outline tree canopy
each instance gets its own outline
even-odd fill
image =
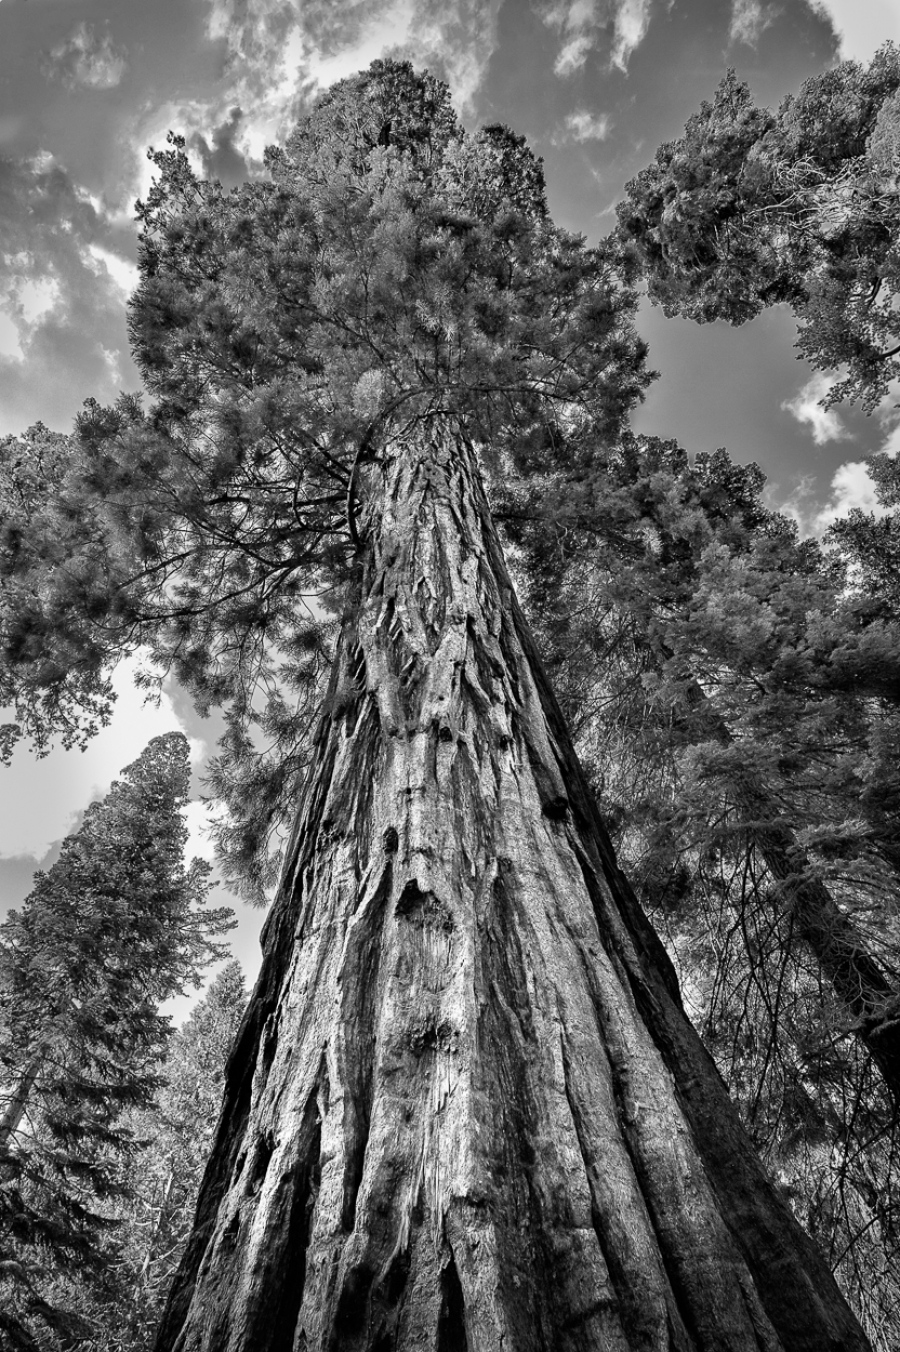
[[[900,372],[898,193],[900,189],[900,51],[888,42],[866,68],[851,60],[808,80],[774,112],[755,106],[748,86],[730,70],[714,94],[686,124],[684,137],[659,147],[654,162],[629,183],[618,213],[620,237],[633,249],[648,281],[650,296],[670,315],[743,324],[766,306],[784,301],[792,307],[799,324],[798,351],[816,368],[839,376],[827,398],[858,400],[867,412],[878,404]]]
[[[203,707],[225,705],[229,725],[216,771],[218,787],[234,801],[230,856],[237,876],[259,861],[261,837],[294,790],[331,640],[327,618],[340,613],[359,542],[358,511],[369,467],[384,444],[438,410],[464,419],[499,477],[530,472],[581,432],[578,455],[617,429],[650,380],[632,321],[636,298],[614,249],[595,247],[553,225],[546,213],[541,166],[521,139],[498,125],[467,136],[452,111],[446,86],[402,63],[379,63],[329,90],[285,148],[268,154],[269,179],[228,190],[194,176],[179,138],[153,157],[159,176],[141,208],[140,285],[130,305],[135,355],[155,403],[146,414],[132,397],[107,410],[89,402],[72,439],[38,429],[0,445],[0,488],[5,506],[0,562],[4,582],[0,626],[6,694],[19,712],[6,737],[28,734],[41,746],[59,730],[71,741],[89,734],[109,709],[108,667],[124,653],[144,643],[160,671],[172,671]],[[272,751],[261,759],[254,750],[254,723]]]

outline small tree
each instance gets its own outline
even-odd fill
[[[72,1322],[46,1293],[57,1274],[79,1272],[84,1280],[101,1279],[100,1237],[108,1228],[107,1203],[122,1190],[123,1166],[135,1143],[124,1119],[125,1110],[149,1103],[158,1082],[157,1065],[169,1037],[170,1021],[159,1013],[159,1003],[199,981],[206,965],[226,951],[216,939],[231,927],[229,909],[203,910],[210,867],[202,861],[183,862],[187,831],[181,810],[187,802],[189,775],[187,740],[178,732],[155,738],[101,802],[90,805],[80,828],[65,840],[59,859],[46,873],[37,873],[33,892],[0,928],[0,1159],[0,1327],[13,1346],[30,1347],[40,1325],[63,1330]]]
[[[172,1036],[165,1061],[158,1068],[162,1083],[151,1106],[129,1113],[128,1124],[140,1146],[132,1154],[128,1178],[129,1194],[116,1209],[115,1247],[109,1254],[108,1291],[100,1301],[70,1282],[72,1300],[91,1329],[91,1352],[144,1352],[150,1344],[169,1287],[191,1227],[200,1180],[220,1108],[227,1057],[246,1004],[247,994],[240,963],[232,961],[220,972],[185,1024]]]

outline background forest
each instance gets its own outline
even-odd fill
[[[602,276],[614,357],[592,417],[589,446],[562,419],[555,439],[500,448],[514,468],[491,487],[523,602],[624,867],[676,965],[686,1005],[780,1188],[822,1248],[877,1350],[900,1344],[898,805],[900,801],[900,476],[894,456],[900,355],[900,51],[874,43],[861,62],[842,60],[826,13],[795,6],[794,77],[762,100],[742,78],[780,22],[761,5],[734,4],[707,83],[682,93],[683,115],[625,153],[595,105],[575,105],[530,142],[546,163],[523,177],[517,106],[445,36],[426,54],[450,79],[518,212],[578,225],[578,194],[557,166],[606,147],[617,154],[590,181],[615,210],[592,214],[589,252],[570,242],[566,277]],[[272,888],[334,642],[335,597],[310,597],[303,626],[295,623],[301,586],[282,585],[344,520],[348,481],[339,464],[296,487],[303,451],[285,430],[313,414],[280,378],[294,339],[284,295],[304,296],[292,266],[310,222],[290,215],[290,157],[308,153],[297,125],[318,84],[348,72],[322,57],[315,77],[261,129],[287,149],[256,157],[238,115],[206,138],[189,123],[153,156],[138,208],[140,291],[129,312],[130,340],[147,394],[112,361],[90,367],[94,327],[60,386],[40,388],[54,312],[58,363],[79,309],[53,311],[76,274],[63,257],[72,237],[49,206],[67,196],[86,247],[107,280],[128,227],[49,159],[13,153],[2,161],[10,215],[30,201],[16,253],[5,254],[19,354],[8,358],[0,465],[4,750],[13,767],[61,742],[45,764],[109,734],[115,662],[139,655],[142,686],[161,699],[161,736],[135,718],[136,755],[17,893],[0,933],[0,1329],[12,1348],[145,1349],[185,1240],[246,990],[239,963],[226,962],[230,912],[188,840],[193,747],[217,741],[202,789],[215,801],[216,875],[231,893],[262,904]],[[789,333],[802,356],[783,398],[754,361],[758,401],[840,456],[851,438],[855,455],[811,487],[763,419],[726,447],[684,436],[716,375],[695,376],[666,413],[647,374],[691,334],[710,334],[744,376],[753,344]],[[534,20],[557,42],[554,79],[624,90],[663,16],[640,4],[585,21],[559,8]],[[119,90],[135,57],[122,36],[87,21],[41,58],[69,94]],[[216,454],[200,466],[159,451],[160,408],[175,429],[203,405],[212,372],[219,381]],[[253,30],[224,9],[214,16],[232,80],[288,21],[267,11]],[[385,396],[347,361],[347,428],[369,425]],[[418,322],[440,331],[454,298],[435,287],[418,298]],[[496,190],[461,150],[452,170],[470,201]],[[177,1031],[160,1006],[203,985],[206,993]],[[386,227],[383,256],[400,257],[409,241]],[[243,398],[250,379],[266,389],[249,416]],[[402,53],[418,57],[425,39],[412,26]],[[327,303],[355,304],[338,276]],[[56,278],[57,296],[40,311],[40,287]],[[264,434],[268,460],[246,454]],[[280,282],[267,292],[260,257]]]

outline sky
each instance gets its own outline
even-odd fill
[[[383,56],[405,57],[447,79],[466,127],[501,121],[524,135],[544,161],[551,212],[559,223],[595,241],[611,229],[623,186],[684,123],[732,66],[762,104],[774,106],[805,79],[846,58],[866,62],[886,40],[900,41],[900,0],[387,0],[116,0],[0,0],[0,436],[23,431],[37,421],[65,432],[87,396],[106,402],[141,385],[127,347],[126,300],[136,280],[134,205],[152,182],[147,147],[162,147],[169,128],[185,135],[196,169],[229,185],[261,174],[264,146],[281,141],[321,89]],[[892,403],[873,417],[818,407],[828,385],[796,356],[791,314],[774,308],[741,328],[668,319],[645,303],[638,318],[658,378],[634,421],[636,430],[675,438],[692,453],[724,445],[736,461],[756,460],[768,474],[772,501],[792,512],[806,531],[820,531],[833,515],[874,502],[863,461],[875,450],[900,448],[900,418]],[[55,751],[39,762],[23,749],[0,775],[0,915],[26,897],[35,868],[47,867],[86,807],[155,734],[179,727],[190,737],[198,795],[205,760],[215,747],[216,720],[200,721],[181,692],[167,687],[158,706],[144,706],[125,668],[116,674],[119,697],[113,722],[83,753]],[[239,924],[234,947],[249,976],[255,975],[261,913],[236,902]],[[190,807],[191,851],[210,856],[199,798]]]

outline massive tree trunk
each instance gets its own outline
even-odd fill
[[[189,1243],[159,1335],[158,1352],[524,1352],[669,1352],[855,1352],[868,1346],[823,1263],[768,1182],[710,1061],[681,1011],[672,969],[616,866],[513,595],[471,450],[459,430],[436,419],[418,441],[387,456],[370,486],[357,606],[343,633],[309,783],[264,941],[264,966],[229,1066],[224,1110]]]

